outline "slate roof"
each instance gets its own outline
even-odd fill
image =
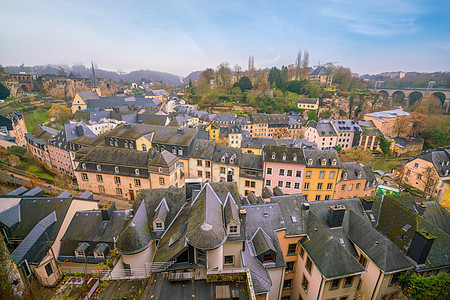
[[[206,250],[215,249],[224,243],[227,237],[224,227],[222,205],[222,203],[209,184],[206,183],[191,205],[189,213],[189,218],[187,226],[186,236],[187,242],[196,248]]]
[[[450,235],[450,213],[438,203],[434,201],[432,201],[424,203],[426,206],[422,216],[425,219],[429,222],[438,227],[445,232]]]
[[[58,131],[46,126],[39,124],[39,125],[35,127],[31,132],[25,133],[26,138],[32,142],[35,142],[43,145],[49,142],[49,140],[53,139],[58,133]]]
[[[429,150],[425,151],[411,159],[408,162],[413,160],[417,158],[433,163],[439,176],[442,177],[449,176],[450,172],[450,147],[444,148]]]
[[[342,163],[338,155],[336,150],[319,150],[307,149],[303,149],[304,155],[305,155],[305,159],[308,168],[311,167],[323,167],[342,168]],[[327,160],[326,161],[326,165],[324,166],[321,165],[323,159]],[[308,164],[308,159],[312,159],[313,162],[312,165]],[[336,158],[336,165],[334,166],[331,165],[334,158],[335,160]]]
[[[363,126],[361,127],[362,131],[362,135],[371,136],[383,136],[383,135],[379,129],[375,127],[369,127]]]
[[[174,162],[178,160],[178,157],[171,153],[166,150],[165,150],[160,153],[159,152],[155,152],[155,154],[153,158],[151,158],[151,151],[150,154],[150,159],[148,163],[148,165],[150,165],[162,167],[170,167]]]
[[[337,134],[335,130],[329,121],[319,121],[316,125],[315,127],[317,131],[319,136],[337,136]],[[307,127],[310,123],[308,121]],[[310,124],[315,124],[313,123],[312,123]]]
[[[215,141],[213,140],[201,140],[199,139],[194,141],[193,145],[190,150],[189,157],[191,158],[195,158],[208,160],[212,160],[216,145]]]
[[[216,146],[213,156],[212,162],[223,164],[239,166],[241,162],[241,153],[242,153],[240,148],[227,147],[223,146]],[[233,163],[231,160],[232,156],[234,159]],[[224,159],[224,161],[222,161],[222,156]]]
[[[298,102],[298,103],[303,104],[319,104],[319,99],[317,98],[304,98],[301,96],[300,95]]]
[[[362,129],[361,128],[356,122],[350,119],[340,119],[338,120],[332,120],[333,124],[334,124],[335,128],[338,132],[361,132]]]
[[[87,108],[108,108],[129,107],[133,106],[136,107],[143,107],[151,109],[157,107],[156,101],[152,98],[139,97],[129,96],[131,97],[125,96],[127,97],[102,97],[98,99],[91,99],[87,100]]]
[[[416,267],[421,270],[446,267],[450,266],[448,254],[448,246],[450,243],[450,236],[444,231],[427,220],[423,217],[399,203],[406,194],[398,194],[396,195],[390,195],[371,197],[374,201],[372,209],[374,219],[371,223],[375,228],[390,239],[406,253],[408,250],[416,230],[424,230],[436,237],[424,264]],[[393,200],[397,198],[401,200]]]
[[[232,194],[229,194],[226,199],[223,209],[224,213],[224,224],[226,228],[230,222],[234,221],[240,224],[239,209],[235,201],[231,195]]]
[[[262,155],[258,155],[250,153],[242,153],[241,156],[241,162],[240,167],[242,168],[262,171],[263,169],[263,159]]]
[[[107,133],[104,133],[97,136],[82,136],[71,140],[70,143],[77,144],[88,147],[104,146],[105,144],[105,134]]]
[[[86,91],[88,92],[81,92],[77,93],[80,97],[82,100],[86,102],[87,100],[94,99],[100,99],[99,95],[95,92],[91,91]]]
[[[19,203],[21,199],[22,198],[2,198],[4,197],[0,198],[0,227],[7,226],[5,227],[11,228],[13,225],[18,223],[20,219],[20,212]]]
[[[327,72],[325,67],[324,66],[320,66],[318,67],[311,72],[310,71],[310,75],[327,75]]]
[[[268,251],[271,251],[276,252],[275,246],[274,245],[271,239],[268,235],[263,229],[259,228],[258,228],[251,240],[254,251],[257,257],[258,256],[264,254]]]
[[[62,130],[57,134],[52,142],[53,145],[59,148],[68,150],[68,142],[76,138],[83,136],[96,137],[96,136],[87,125],[83,122],[79,122],[75,123],[69,123],[65,124]]]
[[[278,146],[266,146],[263,150],[265,162],[275,162],[282,163],[297,164],[306,165],[303,149],[299,148],[292,147]],[[272,156],[275,155],[275,158]],[[282,158],[285,157],[285,159]]]
[[[407,116],[411,115],[407,112],[400,110],[385,110],[387,111],[382,111],[365,114],[365,116],[369,116],[379,118],[394,118],[400,116]]]
[[[268,271],[260,261],[254,256],[250,254],[251,249],[250,242],[244,242],[244,251],[241,251],[242,260],[242,264],[249,269],[251,276],[254,291],[256,295],[270,292],[272,286],[272,282]]]
[[[270,201],[278,203],[279,207],[285,223],[286,233],[286,237],[293,236],[297,236],[301,235],[306,234],[306,213],[302,206],[305,202],[303,195],[299,194],[300,195],[287,195],[271,197]]]
[[[134,113],[132,114],[122,115],[122,120],[128,123],[143,124],[156,125],[166,126],[169,122],[169,120],[168,116],[163,115],[147,114],[142,114]]]
[[[348,180],[365,179],[366,177],[363,167],[359,163],[355,162],[344,162],[343,161],[342,166],[341,180]],[[345,179],[345,173],[347,177]],[[358,177],[360,173],[361,177]]]
[[[359,247],[369,258],[372,261],[386,274],[414,268],[414,264],[407,258],[405,253],[398,246],[385,236],[372,227],[370,223],[359,216],[354,212],[350,210],[349,239]]]
[[[132,149],[127,149],[102,146],[104,147],[97,147],[93,148],[88,152],[83,157],[79,159],[80,164],[77,169],[81,169],[81,163],[89,163],[108,164],[124,166],[130,166],[147,167],[148,163],[152,159],[151,152],[141,151],[136,150]]]
[[[363,166],[363,169],[366,176],[366,184],[365,189],[367,189],[378,186],[377,185],[377,181],[375,175],[371,166]]]

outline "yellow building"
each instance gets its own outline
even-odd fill
[[[210,140],[214,140],[217,142],[218,138],[219,140],[220,130],[220,126],[216,121],[212,121],[205,129],[209,134],[209,138]]]
[[[72,103],[71,109],[72,113],[74,113],[79,110],[86,109],[87,109],[87,106],[88,100],[93,99],[100,99],[99,95],[95,92],[91,91],[87,92],[80,92],[76,94]]]
[[[303,181],[303,188],[302,190],[305,197],[308,201],[314,201],[334,199],[334,194],[337,182],[341,179],[342,163],[336,151],[334,150],[320,150],[304,149],[306,164]]]

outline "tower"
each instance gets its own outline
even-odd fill
[[[91,60],[93,79],[93,86],[92,91],[96,92],[101,98],[101,90],[98,85],[97,82],[95,72],[94,66],[92,61]]]

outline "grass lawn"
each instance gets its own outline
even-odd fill
[[[373,170],[380,170],[380,169],[385,172],[391,172],[393,168],[408,159],[406,158],[385,158],[381,157],[379,158],[374,158],[372,162],[371,161],[371,166]]]
[[[39,124],[45,123],[49,118],[49,116],[46,110],[42,109],[36,109],[36,110],[29,112],[24,113],[25,122],[27,127],[27,130],[30,131],[34,128]]]
[[[287,98],[293,100],[298,101],[300,96],[299,94],[293,92],[287,91],[288,95],[287,94]]]

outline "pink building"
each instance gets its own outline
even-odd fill
[[[264,186],[272,189],[277,185],[285,194],[297,194],[302,192],[303,180],[306,164],[302,148],[288,148],[284,146],[267,146],[263,149],[264,161],[264,180],[265,178]]]

